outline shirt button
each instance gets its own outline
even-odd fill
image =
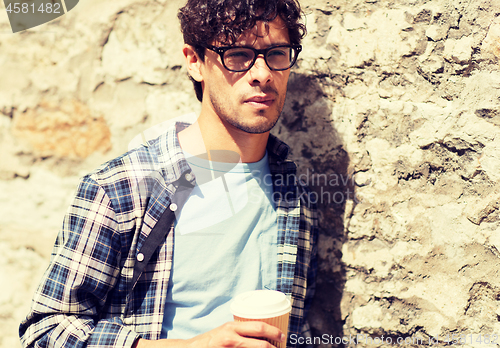
[[[187,181],[191,181],[193,179],[193,175],[190,173],[186,173],[185,176],[185,178]]]
[[[142,262],[144,259],[144,255],[143,253],[139,253],[137,256],[137,260],[140,262]]]
[[[178,207],[177,208],[177,204],[173,203],[169,205],[169,207],[171,211],[176,211]]]

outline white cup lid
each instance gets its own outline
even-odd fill
[[[235,316],[248,319],[263,319],[275,317],[288,313],[291,309],[291,305],[285,294],[274,290],[256,290],[243,293],[236,296],[231,303],[230,308],[231,313]]]

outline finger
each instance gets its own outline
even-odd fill
[[[244,340],[243,343],[243,347],[248,348],[276,348],[276,346],[272,343],[269,341],[262,339],[255,338],[243,337],[242,340]],[[277,341],[272,341],[275,342]]]
[[[283,342],[287,339],[281,330],[269,324],[259,321],[248,321],[246,322],[233,322],[236,324],[235,328],[235,332],[242,336],[268,339],[279,342]]]

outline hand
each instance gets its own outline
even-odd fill
[[[255,321],[250,321],[246,322],[229,322],[215,329],[201,335],[195,337],[187,341],[187,347],[192,348],[217,348],[221,347],[228,348],[238,347],[261,348],[270,348],[274,347],[268,342],[262,339],[268,339],[276,341],[284,341],[286,338],[279,329],[263,322]]]
[[[151,341],[139,339],[134,346],[134,348],[151,348],[155,347],[160,348],[174,347],[191,348],[271,348],[275,347],[263,339],[268,339],[282,342],[286,340],[285,336],[278,328],[262,322],[256,321],[250,321],[246,322],[229,322],[210,331],[187,340],[175,340],[167,339],[155,341]]]

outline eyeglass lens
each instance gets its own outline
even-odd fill
[[[231,48],[224,53],[224,63],[227,68],[231,70],[244,70],[249,68],[255,60],[255,52],[248,48]],[[275,47],[277,48],[270,49],[265,56],[265,61],[271,69],[282,70],[290,68],[295,59],[296,51],[290,47]]]

